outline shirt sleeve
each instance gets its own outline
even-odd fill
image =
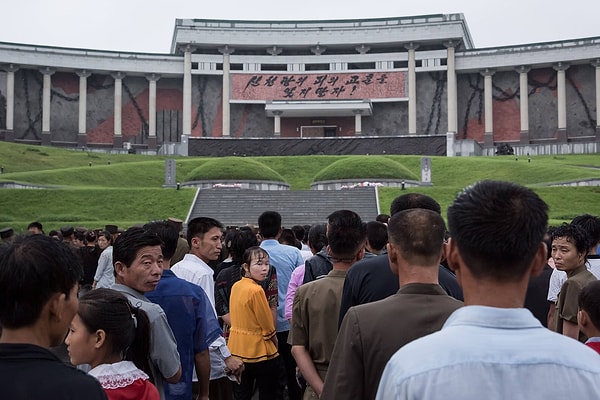
[[[558,298],[558,295],[561,290],[562,286],[566,280],[566,272],[554,269],[551,275],[549,285],[547,300],[551,302],[556,303]]]
[[[291,332],[290,330],[291,337],[290,341],[291,345],[301,345],[307,347],[308,345],[308,317],[307,308],[305,302],[305,298],[306,286],[303,285],[299,287],[293,300]]]
[[[180,357],[177,348],[176,340],[167,320],[165,313],[161,310],[151,322],[151,353],[150,357],[156,365],[164,378],[169,378],[175,375],[180,367]],[[154,305],[159,308],[161,306]]]
[[[320,399],[325,400],[360,398],[366,398],[364,387],[364,378],[365,374],[363,361],[364,359],[361,336],[357,317],[353,307],[347,313],[343,321],[337,337]]]
[[[292,316],[293,299],[297,289],[302,284],[304,275],[304,266],[300,266],[293,271],[289,282],[285,300],[284,317],[289,320]]]
[[[561,311],[560,309],[559,317],[565,320],[570,322],[577,323],[578,305],[578,296],[581,289],[580,285],[572,279],[571,280],[567,279],[563,285],[561,291],[562,292],[561,296],[564,296],[564,301]]]
[[[94,278],[94,281],[98,282],[101,278],[103,274],[105,269],[107,268],[109,260],[108,254],[107,253],[103,251],[100,256],[98,262],[98,264]]]

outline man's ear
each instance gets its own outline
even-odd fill
[[[117,276],[122,276],[126,267],[124,263],[120,261],[116,261],[115,263],[114,261],[114,269]]]
[[[331,256],[332,255],[330,246],[328,245],[327,245],[326,249],[328,256]]]
[[[547,262],[548,258],[547,251],[547,247],[545,243],[541,242],[538,247],[538,249],[532,261],[531,267],[531,272],[530,276],[535,277],[539,276],[542,272]]]
[[[457,278],[464,263],[464,262],[460,253],[456,242],[449,237],[448,242],[444,244],[444,252],[448,266],[457,276]]]
[[[48,307],[50,318],[58,320],[62,319],[63,312],[66,300],[66,293],[53,293],[48,302]]]
[[[361,247],[361,248],[358,252],[356,257],[356,261],[359,261],[363,259],[366,251],[365,247]]]
[[[587,312],[581,309],[579,309],[577,316],[578,325],[581,329],[582,328],[586,327],[589,323],[589,316]]]
[[[387,251],[390,267],[391,270],[394,275],[398,275],[398,269],[397,265],[398,259],[397,248],[388,242],[386,245]]]

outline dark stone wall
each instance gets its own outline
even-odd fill
[[[593,65],[575,65],[566,70],[567,110],[567,130],[569,137],[594,136],[596,122],[595,101],[595,74]],[[555,138],[558,124],[556,71],[551,68],[531,69],[528,74],[529,139],[550,139]],[[519,75],[518,71],[500,71],[493,74],[493,129],[495,142],[518,141],[520,137],[520,98]],[[480,73],[458,75],[458,139],[472,139],[482,142],[485,129],[484,78]]]
[[[189,156],[269,156],[292,155],[354,155],[377,154],[445,156],[446,152],[446,135],[437,135],[435,136],[403,137],[367,137],[345,138],[306,138],[302,139],[288,138],[238,138],[190,138],[188,152]]]

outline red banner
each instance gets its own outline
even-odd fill
[[[360,73],[328,73],[294,74],[282,73],[260,74],[231,73],[232,89],[231,100],[258,100],[262,101],[279,100],[287,101],[296,100],[336,100],[406,98],[406,72],[362,72]]]

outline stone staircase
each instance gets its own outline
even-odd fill
[[[231,189],[216,189],[198,190],[196,197],[190,209],[186,222],[194,218],[202,216],[215,218],[227,226],[256,225],[259,215],[265,211],[278,211],[282,216],[282,226],[289,227],[296,225],[309,225],[326,222],[327,216],[334,211],[342,209],[348,209],[357,212],[365,222],[373,220],[379,213],[377,187],[372,187],[341,190],[268,191]]]

